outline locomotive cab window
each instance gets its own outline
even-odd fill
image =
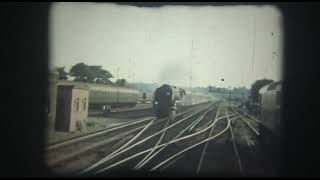
[[[280,87],[282,83],[282,42],[283,36],[281,12],[275,7],[270,5],[262,6],[247,5],[239,6],[215,6],[211,5],[195,6],[188,4],[153,7],[128,3],[91,3],[59,2],[53,4],[50,11],[49,36],[50,72],[48,110],[48,136],[46,140],[46,162],[49,168],[57,174],[88,175],[98,175],[128,171],[158,173],[172,173],[183,176],[188,175],[210,175],[214,177],[221,173],[229,175],[235,173],[241,177],[256,174],[260,176],[272,176],[278,169],[277,155],[280,136],[279,128],[282,92]],[[249,148],[253,153],[247,153]]]

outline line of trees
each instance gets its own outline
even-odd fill
[[[215,94],[215,96],[220,97],[228,97],[230,92],[231,99],[232,98],[247,98],[249,96],[250,90],[245,87],[235,87],[231,89],[217,87],[213,86],[208,86],[210,87],[206,90],[209,92]]]
[[[229,90],[225,88],[221,88],[213,86],[209,86],[208,91],[208,92],[215,93],[216,93],[217,96],[225,96],[224,94],[230,93],[234,95],[231,96],[241,97],[241,95],[245,95],[254,103],[258,103],[259,99],[259,90],[264,86],[273,82],[274,82],[273,80],[264,78],[264,79],[257,80],[252,84],[250,89],[245,88],[247,87],[242,87],[234,88],[231,90]]]
[[[74,77],[74,81],[84,82],[91,83],[105,84],[121,86],[127,86],[127,81],[124,79],[119,79],[114,83],[109,79],[113,77],[113,76],[109,71],[102,68],[102,66],[90,65],[88,65],[84,63],[78,63],[71,67],[70,71],[68,72],[65,71],[65,67],[58,67],[57,70],[59,74],[59,79],[62,80],[66,80],[68,79],[68,75]]]
[[[58,67],[57,70],[59,74],[59,80],[68,80],[68,75],[74,77],[74,81],[93,83],[114,85],[126,87],[134,85],[129,83],[124,79],[119,79],[114,83],[110,80],[113,76],[109,71],[102,68],[102,66],[90,65],[83,63],[78,63],[71,67],[70,71],[68,72],[65,71],[65,67]],[[261,79],[256,81],[252,85],[250,90],[244,87],[233,88],[231,91],[225,88],[221,88],[213,86],[209,86],[209,90],[204,90],[207,88],[202,88],[198,87],[192,89],[198,91],[204,92],[208,92],[217,93],[216,96],[226,96],[223,94],[231,92],[235,96],[239,96],[243,97],[243,95],[248,95],[252,102],[259,102],[259,90],[264,86],[275,81],[268,79]],[[159,85],[155,84],[137,83],[133,86],[137,89],[144,92],[151,92],[155,90],[155,88]]]

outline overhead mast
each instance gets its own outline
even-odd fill
[[[189,82],[190,80],[189,84],[189,88],[191,92],[191,88],[192,76],[192,66],[193,52],[193,43],[194,43],[192,38],[192,44],[190,54],[191,52],[190,65],[190,77]]]
[[[254,16],[253,26],[254,30],[253,32],[254,32],[253,38],[253,42],[252,57],[252,72],[253,74],[254,65],[254,61],[255,49],[255,45],[256,31],[256,17]]]

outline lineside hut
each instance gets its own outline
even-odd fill
[[[88,114],[89,91],[89,87],[85,85],[75,84],[62,84],[58,85],[57,101],[56,118],[56,122],[55,126],[57,131],[71,132],[76,130],[80,128],[79,130],[86,129],[86,125]]]

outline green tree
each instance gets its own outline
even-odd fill
[[[88,82],[91,83],[112,84],[112,82],[108,79],[113,77],[111,73],[108,71],[104,69],[102,69],[102,66],[89,66],[83,63],[79,63],[75,65],[70,69],[70,75],[76,78],[74,81]]]
[[[264,86],[273,82],[274,82],[273,80],[269,79],[260,79],[262,80],[258,80],[253,83],[251,87],[250,94],[250,98],[251,98],[253,102],[258,102],[259,98],[259,90]]]
[[[98,83],[107,84],[113,84],[109,79],[113,77],[113,75],[108,71],[104,69],[102,69],[102,66],[89,66],[90,70],[92,73],[95,79],[94,78],[94,82]]]
[[[59,78],[58,76],[59,80],[67,80],[68,78],[67,77],[68,73],[65,71],[65,67],[58,67],[56,68],[59,74]]]
[[[90,80],[92,75],[90,74],[88,65],[87,65],[83,63],[79,63],[73,66],[72,67],[69,72],[70,75],[74,77],[75,77],[74,81],[89,82],[89,78]]]

